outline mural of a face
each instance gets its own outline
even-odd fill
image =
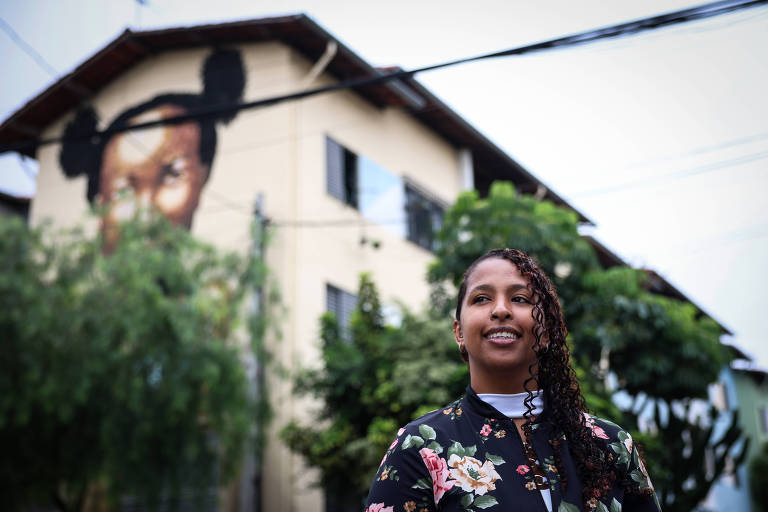
[[[127,108],[99,134],[101,122],[97,113],[91,105],[82,105],[64,129],[64,141],[59,156],[62,171],[69,178],[83,176],[87,178],[86,197],[89,203],[101,205],[104,213],[100,223],[106,251],[111,252],[118,238],[119,223],[152,212],[161,214],[173,223],[189,229],[203,189],[212,167],[217,145],[217,124],[226,125],[236,117],[237,110],[226,109],[211,111],[211,107],[232,105],[241,101],[245,85],[245,73],[239,50],[215,49],[204,61],[201,69],[202,89],[200,93],[168,92]],[[126,130],[130,126],[190,115],[193,121],[160,123],[150,129]],[[194,112],[202,107],[207,109],[206,115],[197,117]]]
[[[201,131],[198,122],[188,122],[179,124],[171,124],[147,129],[121,133],[111,138],[104,149],[100,174],[100,200],[105,207],[102,228],[108,247],[112,246],[116,238],[117,226],[120,222],[154,211],[163,215],[175,224],[189,228],[204,184],[209,171],[208,166],[203,164],[200,157]],[[173,117],[186,113],[184,108],[174,105],[161,105],[129,119],[130,125]]]

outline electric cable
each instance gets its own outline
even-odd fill
[[[55,78],[59,75],[58,71],[31,45],[24,40],[4,19],[0,17],[0,28],[7,34],[14,44],[30,57],[31,57],[36,64],[48,74]]]
[[[744,155],[721,161],[702,165],[665,174],[616,185],[578,192],[569,195],[569,197],[575,198],[579,198],[598,195],[615,192],[620,190],[657,185],[659,179],[676,179],[705,173],[721,169],[740,165],[762,159],[768,158],[768,151],[762,151],[760,152]]]
[[[325,93],[346,89],[381,84],[392,80],[412,78],[415,74],[482,60],[512,56],[582,45],[600,40],[621,37],[682,23],[716,16],[768,3],[768,0],[722,0],[695,7],[587,31],[505,50],[469,57],[452,60],[409,70],[399,70],[370,77],[351,79],[334,84],[248,102],[210,105],[192,109],[182,115],[127,126],[113,127],[105,130],[66,139],[64,137],[30,140],[0,145],[0,154],[10,151],[19,151],[56,143],[83,140],[95,137],[106,137],[122,132],[144,129],[167,124],[176,124],[201,118],[229,114],[243,110],[275,105],[283,102],[297,100]]]

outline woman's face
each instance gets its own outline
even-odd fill
[[[101,169],[100,188],[101,200],[107,208],[102,221],[102,227],[109,249],[116,240],[118,223],[132,218],[139,212],[157,211],[175,224],[189,228],[198,202],[200,193],[208,173],[208,168],[201,163],[199,154],[200,142],[200,127],[195,121],[117,134],[111,138],[105,147]],[[177,116],[187,112],[182,107],[171,105],[162,105],[128,120],[129,125]]]
[[[462,303],[460,321],[454,322],[454,334],[459,347],[464,346],[468,352],[470,373],[473,389],[479,393],[516,393],[524,391],[523,383],[529,376],[529,366],[537,361],[533,347],[535,340],[533,332],[535,324],[532,314],[534,295],[530,289],[528,280],[521,275],[516,265],[505,259],[489,258],[479,263],[467,278],[466,294]],[[530,388],[534,389],[536,385],[531,383]]]

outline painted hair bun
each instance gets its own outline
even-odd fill
[[[206,59],[202,69],[203,91],[201,97],[202,105],[227,105],[241,102],[245,86],[245,73],[239,50],[216,49]],[[234,110],[219,115],[218,119],[225,124],[230,122],[239,112]]]
[[[98,129],[98,118],[94,110],[89,105],[79,109],[72,120],[66,126],[63,133],[64,140],[59,156],[59,161],[66,176],[71,178],[83,175],[88,177],[87,199],[92,202],[98,191],[96,187],[101,158],[101,141],[99,137],[91,135]]]

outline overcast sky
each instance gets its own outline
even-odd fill
[[[577,48],[474,63],[420,75],[416,78],[596,224],[593,235],[633,265],[653,268],[737,336],[723,341],[739,345],[763,367],[768,367],[768,347],[762,306],[768,302],[768,211],[765,198],[768,176],[768,6]],[[525,44],[579,31],[697,5],[702,2],[669,0],[603,1],[478,1],[471,3],[445,0],[370,2],[355,0],[205,2],[201,4],[178,0],[152,0],[143,8],[133,0],[10,0],[0,3],[0,16],[56,70],[57,76],[45,70],[0,30],[0,56],[5,72],[0,84],[0,118],[4,119],[63,73],[67,73],[128,27],[139,29],[196,24],[301,12],[306,13],[373,65],[400,65],[406,69]],[[0,157],[0,191],[33,195],[34,162],[23,163],[14,155]]]

